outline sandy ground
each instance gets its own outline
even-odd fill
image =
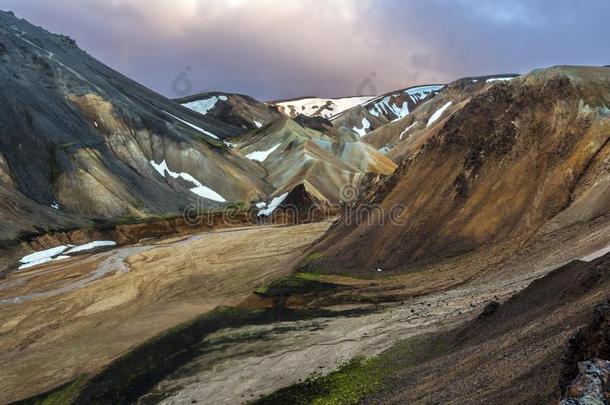
[[[0,283],[0,402],[9,402],[48,390],[83,373],[97,370],[119,355],[162,331],[221,305],[236,305],[256,288],[288,273],[303,250],[326,230],[330,222],[295,226],[261,226],[217,231],[185,237],[154,241],[91,255],[86,255],[14,273]]]

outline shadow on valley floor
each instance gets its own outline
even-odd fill
[[[122,404],[135,402],[150,391],[158,382],[206,351],[205,338],[213,333],[223,329],[236,328],[244,326],[277,323],[280,330],[282,322],[319,318],[360,316],[372,312],[374,308],[333,311],[314,309],[291,310],[287,309],[265,309],[249,310],[227,307],[222,307],[167,331],[139,346],[120,357],[95,376],[82,376],[49,392],[15,403],[20,404]],[[144,397],[140,402],[145,403],[156,403],[164,397],[156,394]],[[242,339],[261,339],[265,336],[243,334]]]

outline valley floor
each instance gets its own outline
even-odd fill
[[[354,358],[375,356],[393,347],[396,343],[415,337],[452,330],[476,318],[490,301],[503,302],[546,274],[570,261],[596,252],[598,257],[610,243],[610,224],[604,221],[583,229],[575,229],[561,236],[555,235],[531,251],[523,251],[493,268],[490,264],[491,255],[484,255],[446,268],[434,267],[415,274],[363,281],[367,285],[366,289],[377,288],[381,297],[389,288],[395,296],[401,289],[406,292],[402,301],[372,306],[371,312],[359,316],[341,317],[323,317],[305,320],[223,330],[207,338],[204,343],[210,350],[197,357],[161,382],[152,391],[152,397],[167,404],[181,404],[206,398],[205,403],[227,404],[244,403],[268,394],[278,389],[339,368]],[[565,329],[558,333],[561,343],[572,333],[574,329]],[[294,402],[296,398],[290,397],[284,402],[272,401],[268,403],[309,403],[308,401]],[[429,288],[429,279],[445,281],[436,283],[436,288]],[[452,285],[446,280],[461,278],[460,282]],[[336,306],[335,310],[342,310],[347,306]],[[336,403],[353,403],[349,400]]]
[[[13,273],[0,283],[0,402],[12,402],[51,389],[84,373],[95,372],[118,356],[163,331],[221,305],[236,305],[256,288],[287,274],[302,251],[328,228],[329,222],[295,226],[261,226],[223,230],[164,240],[152,240],[98,254],[80,256],[67,260]]]
[[[330,222],[293,226],[263,226],[224,230],[143,243],[11,274],[0,286],[0,374],[0,397],[7,402],[28,397],[51,389],[85,374],[97,372],[111,362],[159,333],[221,306],[239,306],[244,310],[252,310],[252,291],[289,274],[308,246],[325,232]],[[400,275],[372,275],[370,279],[318,276],[341,286],[348,286],[353,296],[378,298],[367,303],[349,302],[350,294],[340,290],[326,295],[337,300],[320,301],[324,314],[217,328],[196,343],[194,354],[179,366],[157,379],[140,396],[141,403],[244,403],[303,380],[314,374],[331,372],[355,357],[376,355],[405,339],[455,328],[476,317],[491,300],[503,302],[539,278],[570,261],[603,251],[610,245],[610,221],[601,220],[541,239],[535,244],[497,262],[498,251],[482,252],[470,257]]]

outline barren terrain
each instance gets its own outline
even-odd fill
[[[293,262],[311,242],[320,236],[329,226],[328,222],[297,226],[261,226],[209,232],[187,237],[144,241],[138,244],[92,255],[85,255],[11,274],[0,286],[0,394],[1,402],[9,402],[48,390],[81,374],[95,371],[134,346],[169,328],[221,305],[236,305],[256,288],[289,272]]]
[[[539,243],[534,249],[525,249],[504,262],[491,266],[493,253],[489,253],[486,262],[482,258],[455,263],[452,267],[435,266],[416,274],[370,280],[351,279],[355,296],[360,295],[367,290],[383,296],[387,289],[404,292],[403,300],[393,303],[377,305],[372,312],[361,316],[319,318],[301,321],[225,330],[208,337],[203,343],[207,351],[157,385],[149,397],[157,399],[166,396],[165,404],[181,404],[204,398],[212,403],[226,404],[243,403],[305,379],[316,373],[324,374],[335,370],[354,357],[377,355],[398,342],[415,336],[444,331],[460,326],[480,314],[486,304],[492,301],[503,302],[528,286],[533,281],[570,262],[584,257],[588,260],[601,255],[610,244],[610,224],[604,220],[594,224],[576,228]],[[573,330],[566,330],[555,337],[554,345],[562,345]],[[449,281],[462,277],[460,284]],[[334,278],[335,282],[341,282],[342,278]],[[346,309],[343,305],[334,310]]]

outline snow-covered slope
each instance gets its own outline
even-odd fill
[[[305,98],[283,101],[271,102],[270,104],[275,105],[280,111],[293,118],[300,114],[314,117],[318,116],[329,119],[339,114],[344,111],[367,102],[375,98],[374,96],[354,96],[356,97],[333,98]]]
[[[331,120],[336,128],[354,132],[361,136],[385,125],[405,117],[426,99],[438,93],[445,86],[436,84],[412,87],[385,94],[367,101],[344,111],[332,117]]]
[[[408,88],[404,90],[381,96],[366,103],[363,106],[368,109],[371,114],[377,117],[383,116],[392,121],[405,117],[409,112],[429,95],[438,93],[444,86],[442,85],[427,85]]]
[[[195,95],[175,100],[182,105],[210,118],[214,118],[225,123],[249,130],[259,128],[282,115],[272,106],[262,103],[251,97],[245,95],[215,92],[209,92]]]

